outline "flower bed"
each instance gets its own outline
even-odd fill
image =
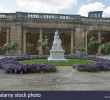
[[[19,61],[18,63],[16,58],[15,58],[4,58],[0,60],[0,67],[4,69],[7,73],[26,73],[37,72],[41,73],[48,72],[56,72],[56,67],[54,65],[48,64],[20,64]]]
[[[95,64],[81,64],[73,65],[73,68],[75,68],[79,71],[85,71],[90,72],[103,71],[110,71],[110,60],[107,60],[102,59],[98,60]]]

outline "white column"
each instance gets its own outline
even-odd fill
[[[44,30],[40,29],[39,38],[39,40],[42,40],[42,31]],[[42,55],[43,53],[43,49],[41,48],[43,47],[39,48],[39,55]]]
[[[9,43],[9,39],[10,37],[9,32],[9,28],[7,28],[6,37],[6,43]]]
[[[86,31],[85,36],[85,54],[88,54],[88,42],[87,44],[88,40],[88,36],[86,35],[88,35]]]
[[[26,30],[23,30],[23,53],[26,53]]]
[[[101,34],[99,30],[98,37],[98,41],[102,42],[101,41]],[[98,54],[101,54],[101,47],[99,47],[98,50]]]
[[[74,42],[74,37],[73,28],[71,31],[71,56],[73,54]]]

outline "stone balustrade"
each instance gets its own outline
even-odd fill
[[[90,23],[94,23],[92,22],[99,23],[101,22],[106,23],[110,23],[110,18],[97,18],[99,19],[95,18],[91,18],[78,15],[74,15],[64,14],[57,14],[43,13],[31,13],[21,12],[18,12],[14,13],[0,13],[0,19],[8,20],[13,19],[11,20],[16,19],[25,19],[23,20],[27,19],[25,20],[32,19],[40,20],[38,19],[42,20],[46,20],[44,19],[49,20],[55,20],[62,21],[60,20],[66,21],[78,22],[82,22],[86,23],[84,22]]]

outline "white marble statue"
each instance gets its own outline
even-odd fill
[[[48,61],[66,61],[68,60],[64,58],[64,54],[65,50],[63,50],[61,45],[62,43],[62,42],[59,36],[58,31],[59,30],[57,30],[54,35],[54,38],[52,48],[50,51],[50,56],[48,57]]]
[[[58,31],[56,31],[54,35],[54,39],[53,43],[52,50],[62,50],[61,42],[62,44],[62,42],[60,38],[59,39]]]

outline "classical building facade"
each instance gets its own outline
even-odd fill
[[[43,39],[46,35],[49,39],[49,43],[48,44],[50,49],[52,45],[54,32],[57,30],[59,31],[60,38],[62,39],[62,45],[66,52],[64,53],[67,54],[73,54],[76,47],[77,48],[85,48],[85,53],[91,53],[88,49],[88,42],[90,37],[92,32],[97,33],[96,35],[95,33],[96,38],[100,41],[102,37],[104,38],[104,42],[109,42],[110,40],[110,18],[103,18],[102,15],[102,11],[96,11],[94,12],[89,12],[88,17],[86,17],[79,15],[75,15],[59,14],[39,13],[28,13],[24,12],[8,13],[0,13],[0,46],[6,43],[13,42],[18,42],[19,44],[19,53],[38,54],[38,52],[36,48],[37,46],[38,39]],[[43,50],[44,54],[48,54],[49,52],[49,50]]]

